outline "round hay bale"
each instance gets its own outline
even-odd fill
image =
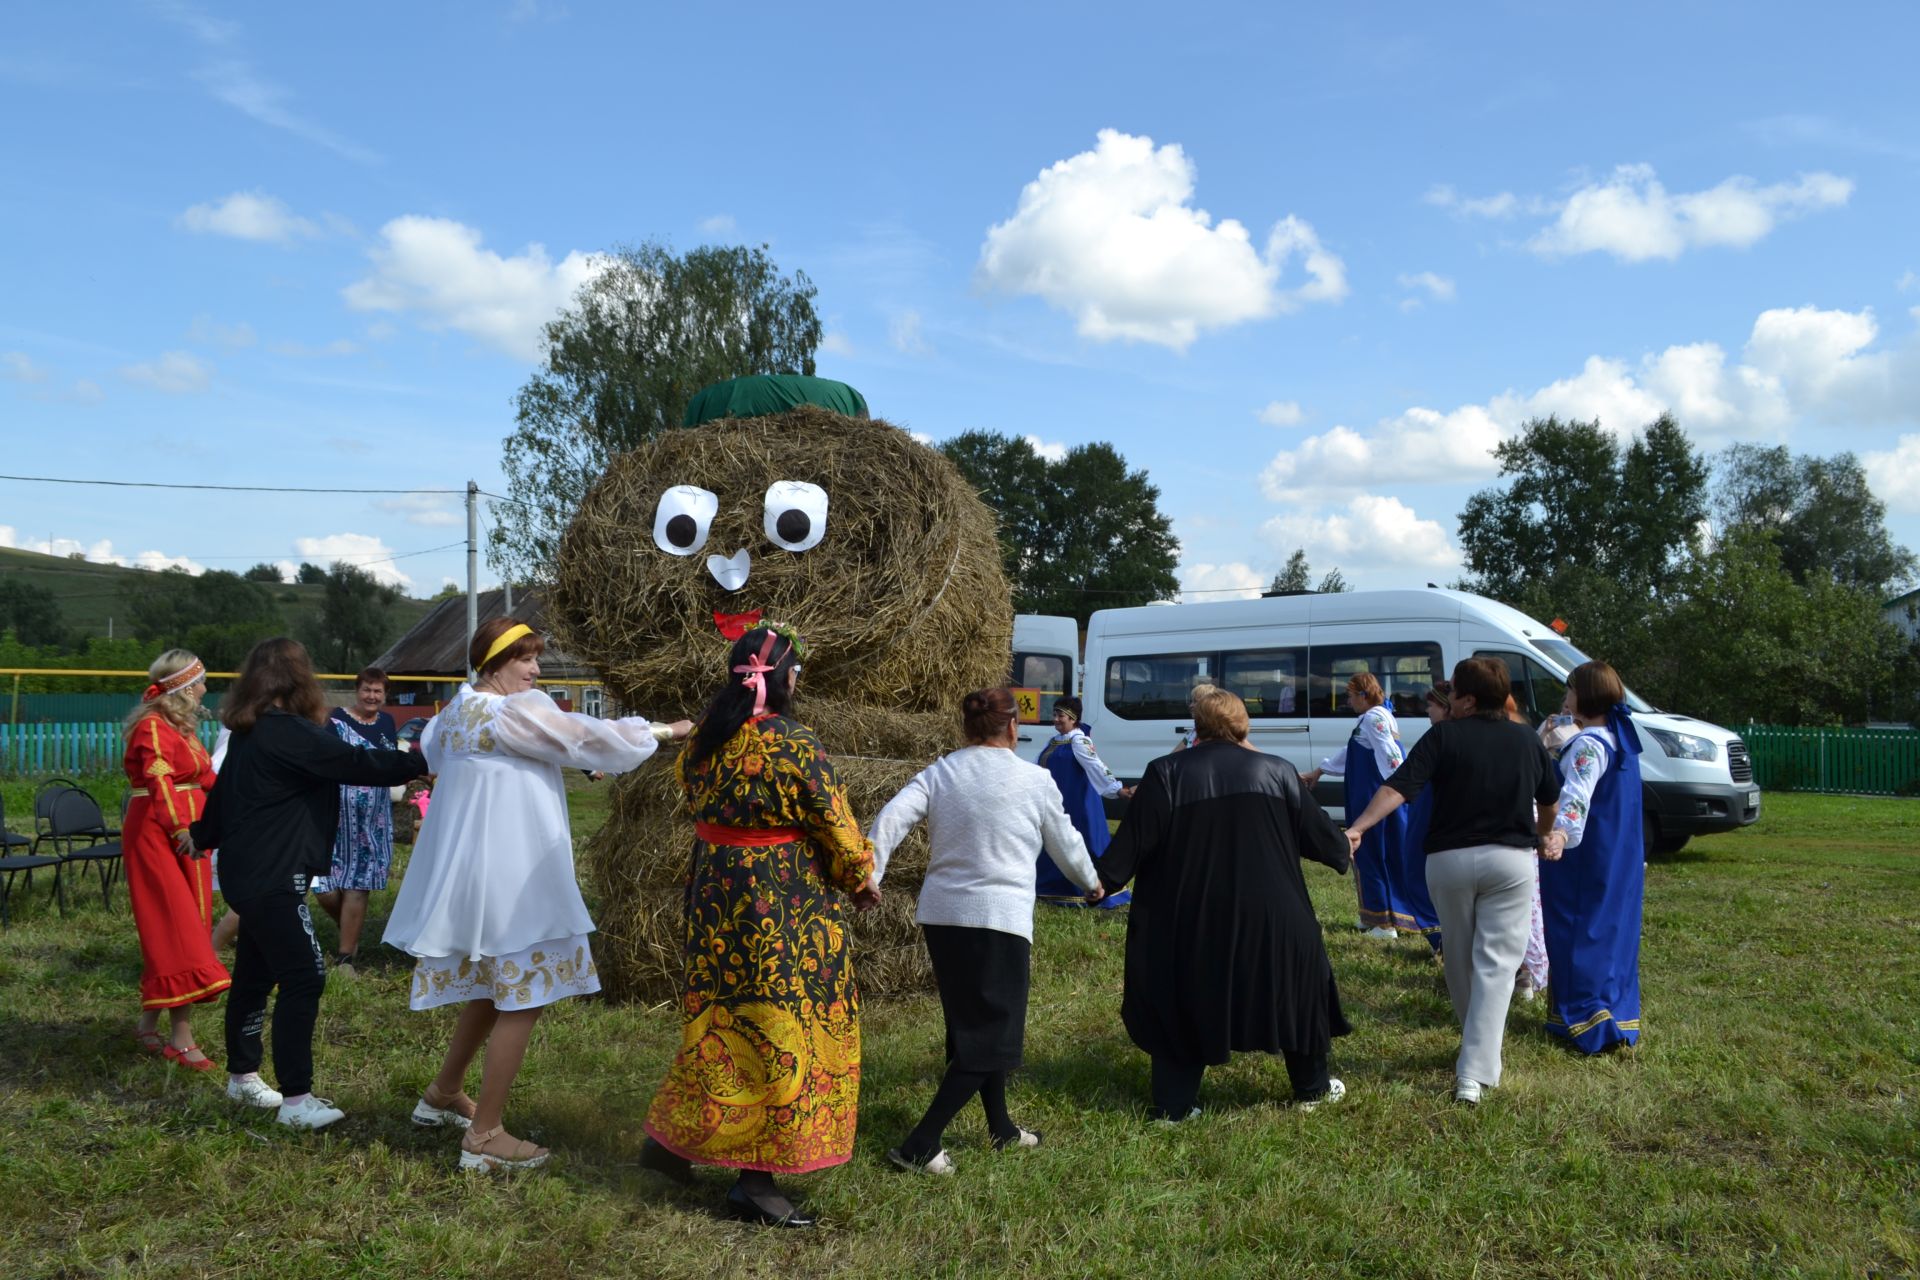
[[[672,1000],[678,997],[685,929],[681,905],[694,831],[670,761],[662,759],[618,780],[608,820],[587,845],[591,879],[597,893],[595,956],[605,990],[614,999]],[[921,767],[956,744],[956,717],[883,712],[844,703],[807,699],[795,708],[796,717],[816,729],[827,746],[856,817],[865,825]],[[890,859],[881,906],[867,913],[848,912],[855,974],[863,997],[921,991],[931,985],[931,969],[912,915],[929,856],[924,829],[917,829]]]
[[[805,405],[795,411],[673,430],[616,459],[589,492],[560,546],[544,618],[564,651],[598,668],[620,702],[659,718],[697,713],[713,692],[728,648],[714,614],[758,614],[796,627],[808,645],[803,688],[808,696],[898,711],[950,712],[965,691],[1003,682],[1009,669],[1012,611],[992,513],[946,457],[880,419],[856,419]],[[804,552],[787,550],[769,536],[769,489],[782,480],[818,486],[829,498],[823,538]],[[702,539],[684,555],[661,550],[653,535],[663,493],[676,486],[695,486],[718,499]],[[728,591],[709,568],[708,557],[735,558],[746,554],[746,581]]]

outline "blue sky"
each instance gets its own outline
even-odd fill
[[[8,473],[217,483],[499,489],[512,394],[535,366],[538,330],[611,246],[645,240],[767,243],[781,266],[811,275],[828,332],[819,371],[857,385],[879,414],[937,439],[978,427],[1031,436],[1048,448],[1106,439],[1153,476],[1183,544],[1183,582],[1199,593],[1257,586],[1297,547],[1369,588],[1442,581],[1459,572],[1455,520],[1467,494],[1494,478],[1489,447],[1536,413],[1595,417],[1624,434],[1670,407],[1704,447],[1745,440],[1862,454],[1899,540],[1920,547],[1920,126],[1911,62],[1920,16],[1911,5],[1317,6],[975,5],[953,19],[891,6],[636,6],[519,4],[13,6],[0,21],[0,115],[9,121],[0,194],[0,450]],[[359,559],[424,595],[463,573],[454,500],[346,495],[202,496],[0,483],[0,544],[237,570],[259,560]]]

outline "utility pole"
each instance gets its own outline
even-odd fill
[[[504,601],[503,606],[505,613],[511,614],[514,607],[513,598],[513,588],[510,580],[503,582],[504,592]]]
[[[466,510],[467,532],[466,555],[467,588],[466,601],[467,620],[466,633],[466,651],[470,652],[473,640],[478,628],[478,590],[477,586],[478,536],[477,483],[469,480],[466,489]]]

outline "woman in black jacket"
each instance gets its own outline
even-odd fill
[[[288,637],[264,640],[252,649],[224,703],[223,719],[233,736],[203,817],[190,828],[196,847],[219,847],[222,891],[240,916],[234,976],[224,1017],[230,1098],[258,1106],[278,1105],[278,1122],[298,1129],[320,1129],[344,1117],[329,1101],[312,1096],[312,1039],[326,968],[305,898],[311,878],[327,874],[337,828],[340,785],[389,786],[401,784],[426,773],[425,759],[417,754],[350,745],[323,727],[327,706],[304,646]],[[258,1078],[267,1001],[275,986],[280,992],[274,1003],[274,1065],[281,1093],[277,1094]]]

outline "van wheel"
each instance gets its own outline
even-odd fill
[[[1664,856],[1675,854],[1685,847],[1691,838],[1688,834],[1681,833],[1670,835],[1663,834],[1656,818],[1652,813],[1643,812],[1643,859],[1649,859],[1657,854]]]
[[[1690,836],[1683,834],[1671,836],[1664,836],[1659,839],[1654,846],[1657,852],[1663,855],[1673,855],[1681,851],[1689,842]]]

